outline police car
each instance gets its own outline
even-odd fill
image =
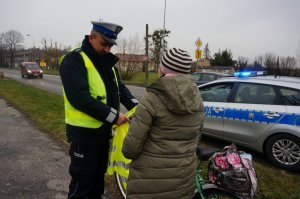
[[[208,72],[196,72],[192,73],[192,76],[196,84],[199,85],[210,82],[211,81],[216,80],[223,77],[228,77],[232,76],[232,75],[224,73]]]
[[[236,74],[239,77],[232,77],[222,78],[206,84],[198,86],[202,98],[204,102],[206,116],[203,129],[203,134],[239,144],[266,154],[270,161],[279,167],[291,170],[300,170],[300,78],[265,76],[257,76],[258,72],[244,72]]]

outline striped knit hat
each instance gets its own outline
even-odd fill
[[[162,60],[162,64],[161,69],[163,74],[174,74],[181,73],[186,74],[190,73],[191,66],[192,60],[190,56],[188,55],[187,51],[182,50],[178,48],[172,48],[169,50],[163,55]]]

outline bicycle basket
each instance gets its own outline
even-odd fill
[[[247,154],[243,152],[238,151],[238,150],[234,144],[227,146],[221,151],[216,153],[209,159],[208,168],[208,179],[213,183],[219,186],[244,198],[253,198],[258,189],[258,185],[257,180],[254,169],[252,165],[252,159],[251,154]]]

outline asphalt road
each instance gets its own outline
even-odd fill
[[[43,89],[56,94],[61,95],[62,95],[62,86],[60,76],[54,75],[48,75],[44,74],[44,78],[43,79],[35,78],[22,78],[19,70],[12,70],[1,68],[0,70],[4,72],[4,76],[13,79],[22,83],[28,85]],[[145,93],[145,88],[136,86],[127,85],[127,87],[138,100],[142,98]]]
[[[0,152],[0,199],[14,199],[18,198],[27,199],[65,199],[68,190],[68,186],[70,178],[68,172],[69,159],[66,153],[66,150],[49,138],[46,134],[39,131],[20,113],[2,99],[0,99]]]
[[[43,89],[56,94],[61,95],[62,95],[61,82],[60,78],[59,76],[51,75],[44,75],[44,77],[43,79],[35,78],[22,78],[19,70],[13,70],[1,68],[0,70],[4,72],[4,76],[15,80],[24,84],[32,86]]]

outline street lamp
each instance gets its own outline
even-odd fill
[[[165,22],[166,8],[166,0],[165,0],[164,9],[164,13],[163,28],[162,42],[162,46],[161,57],[163,56],[165,49],[164,39],[165,35]]]
[[[35,48],[34,39],[33,35],[32,35],[28,33],[27,32],[27,36],[31,37],[32,39],[33,45],[34,50]]]
[[[33,35],[32,35],[28,33],[27,32],[27,36],[31,37],[32,39],[33,45],[32,58],[31,58],[33,62],[35,59],[35,48],[34,39]]]

